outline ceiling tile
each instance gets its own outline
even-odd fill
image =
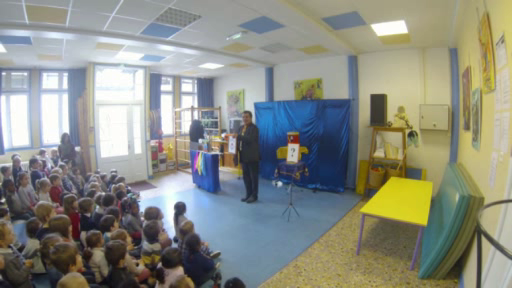
[[[317,0],[313,1],[309,0],[290,0],[297,6],[311,14],[317,18],[322,18],[334,15],[346,13],[356,10],[356,7],[351,3],[355,0]],[[365,4],[370,7],[373,5],[367,1],[360,1],[362,2],[366,2]]]
[[[235,53],[239,53],[247,51],[253,49],[253,47],[240,43],[236,42],[221,48],[227,51]]]
[[[45,46],[43,47],[35,47],[35,51],[36,50],[38,54],[43,54],[52,55],[61,54],[63,50],[62,47],[57,47]]]
[[[89,30],[103,30],[111,16],[105,14],[101,14],[87,11],[72,10],[71,13],[68,26],[73,27],[78,27],[82,29]]]
[[[14,66],[14,63],[12,59],[0,59],[0,67],[5,67]]]
[[[167,39],[171,37],[173,35],[181,30],[180,28],[164,25],[157,23],[151,23],[139,34],[143,35],[150,36]]]
[[[119,8],[116,13],[117,16],[121,16],[128,17],[136,19],[148,21],[152,21],[158,16],[162,13],[165,8],[165,6],[158,4],[147,2],[143,3],[139,0],[124,0]]]
[[[246,68],[250,66],[251,65],[249,65],[245,63],[233,63],[229,65],[229,66],[237,68]]]
[[[202,37],[203,33],[189,30],[183,29],[171,37],[171,40],[188,44],[190,44],[194,45],[199,43],[202,39]]]
[[[180,9],[169,7],[160,15],[156,18],[154,22],[162,24],[171,26],[184,28],[188,26],[192,23],[200,19],[202,17],[196,14],[185,11]]]
[[[335,30],[346,29],[354,27],[366,25],[366,23],[359,13],[357,11],[353,11],[353,12],[346,13],[332,16],[323,18],[322,20],[326,23],[333,29]]]
[[[34,46],[45,46],[58,47],[62,47],[64,42],[64,39],[58,38],[46,38],[36,37],[32,37],[32,42]]]
[[[272,44],[261,47],[259,48],[270,53],[277,53],[293,49],[281,43],[275,43],[273,44]]]
[[[269,55],[271,55],[271,53],[264,51],[260,49],[254,49],[241,53],[245,56],[260,60]]]
[[[0,35],[0,43],[6,45],[32,45],[32,42],[31,37],[25,36],[14,36]]]
[[[22,4],[6,3],[0,3],[0,22],[10,22],[14,21],[19,22],[25,22],[25,18]]]
[[[32,4],[41,6],[45,6],[63,8],[69,8],[70,0],[25,0],[24,3],[27,4]]]
[[[147,22],[145,21],[128,18],[116,16],[114,16],[108,25],[106,30],[114,31],[133,34],[139,34],[139,32],[143,30],[147,24]]]
[[[150,47],[131,46],[127,46],[122,50],[125,52],[129,52],[145,54],[161,56],[166,57],[173,55],[174,53],[170,51],[166,51]]]
[[[386,45],[392,45],[407,44],[411,42],[410,34],[397,34],[399,35],[394,35],[382,36],[378,37],[381,42]]]
[[[325,53],[330,51],[321,45],[314,45],[306,47],[298,49],[302,51],[306,54],[310,54],[311,55]]]
[[[293,48],[301,48],[306,46],[311,45],[312,38],[308,35],[291,28],[287,27],[269,32],[262,36],[271,40],[271,44],[277,42],[284,44]]]
[[[152,55],[146,54],[140,59],[141,61],[152,62],[160,62],[166,58],[166,57],[156,55]]]
[[[42,54],[38,54],[38,59],[41,61],[62,61],[62,56],[60,55]]]
[[[98,50],[102,50],[117,51],[117,52],[122,50],[125,46],[125,45],[109,43],[101,42],[100,42],[96,44],[96,49]]]
[[[120,2],[120,0],[74,0],[73,3],[73,9],[78,9],[76,10],[98,13],[112,14]]]
[[[156,3],[154,4],[159,4],[163,5],[168,6],[174,3],[175,2],[177,1],[175,0],[146,0],[147,2]]]
[[[224,25],[229,26],[236,27],[240,24],[261,16],[262,15],[232,0],[217,0],[213,1],[195,0],[177,0],[172,6],[186,11],[201,15],[203,18],[207,18],[224,23]]]
[[[239,26],[243,28],[259,34],[261,34],[282,28],[285,26],[282,24],[270,18],[265,16],[262,16],[241,24]]]
[[[26,9],[27,17],[29,22],[45,23],[52,24],[60,24],[65,25],[67,21],[68,11],[67,9],[50,7],[30,5],[26,5]]]
[[[200,73],[199,71],[195,70],[188,70],[180,72],[180,74],[187,75],[195,75]]]

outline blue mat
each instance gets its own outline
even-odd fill
[[[186,216],[194,222],[196,230],[203,240],[209,242],[212,249],[222,251],[221,262],[221,270],[224,280],[235,276],[241,278],[248,287],[256,287],[272,276],[299,255],[342,218],[362,198],[353,191],[347,191],[339,194],[324,192],[314,193],[310,190],[294,187],[294,204],[300,214],[300,218],[292,214],[290,222],[282,214],[288,203],[288,196],[285,187],[276,188],[267,180],[260,180],[259,202],[252,204],[241,203],[240,199],[245,192],[243,181],[237,179],[220,183],[223,190],[216,194],[196,189],[180,192],[141,201],[141,211],[148,206],[159,206],[165,214],[164,224],[167,231],[173,236],[172,219],[174,202],[183,200],[187,205]]]

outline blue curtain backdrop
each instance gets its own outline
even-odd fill
[[[214,103],[213,98],[214,98],[213,93],[213,78],[198,78],[197,81],[197,88],[198,106],[201,107],[213,107]]]
[[[5,153],[4,148],[3,133],[2,129],[2,125],[1,116],[0,119],[0,155],[6,154]],[[2,77],[0,77],[0,94],[1,96],[2,88],[1,90],[2,84]],[[2,69],[0,69],[0,75],[2,75]],[[0,112],[1,110],[1,102],[0,104]]]
[[[78,118],[77,103],[78,99],[82,96],[86,88],[86,68],[80,68],[78,69],[68,69],[68,92],[69,128],[69,132],[71,140],[74,145],[80,145],[79,128]]]
[[[279,147],[287,145],[287,132],[296,131],[300,133],[300,145],[309,148],[309,155],[303,155],[302,160],[306,163],[309,173],[309,177],[302,177],[298,185],[312,189],[316,189],[340,192],[344,191],[347,168],[349,141],[351,100],[316,100],[314,101],[290,101],[255,103],[255,114],[260,133],[260,152],[262,158],[260,164],[260,173],[263,178],[272,179],[278,162],[276,152]]]

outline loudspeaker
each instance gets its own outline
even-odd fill
[[[387,124],[387,95],[385,94],[371,94],[370,113],[370,126],[386,126]]]

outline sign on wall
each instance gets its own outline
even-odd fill
[[[309,79],[301,80],[294,81],[294,90],[295,100],[312,100],[323,99],[323,83],[321,78],[317,78],[313,79]]]
[[[237,118],[241,118],[244,110],[244,89],[239,90],[228,91],[227,94],[227,105],[228,119]]]
[[[492,37],[488,13],[486,12],[483,16],[480,22],[479,29],[479,40],[481,56],[482,78],[482,87],[483,93],[487,93],[492,92],[495,88],[495,74],[494,51],[494,44],[492,40]]]

